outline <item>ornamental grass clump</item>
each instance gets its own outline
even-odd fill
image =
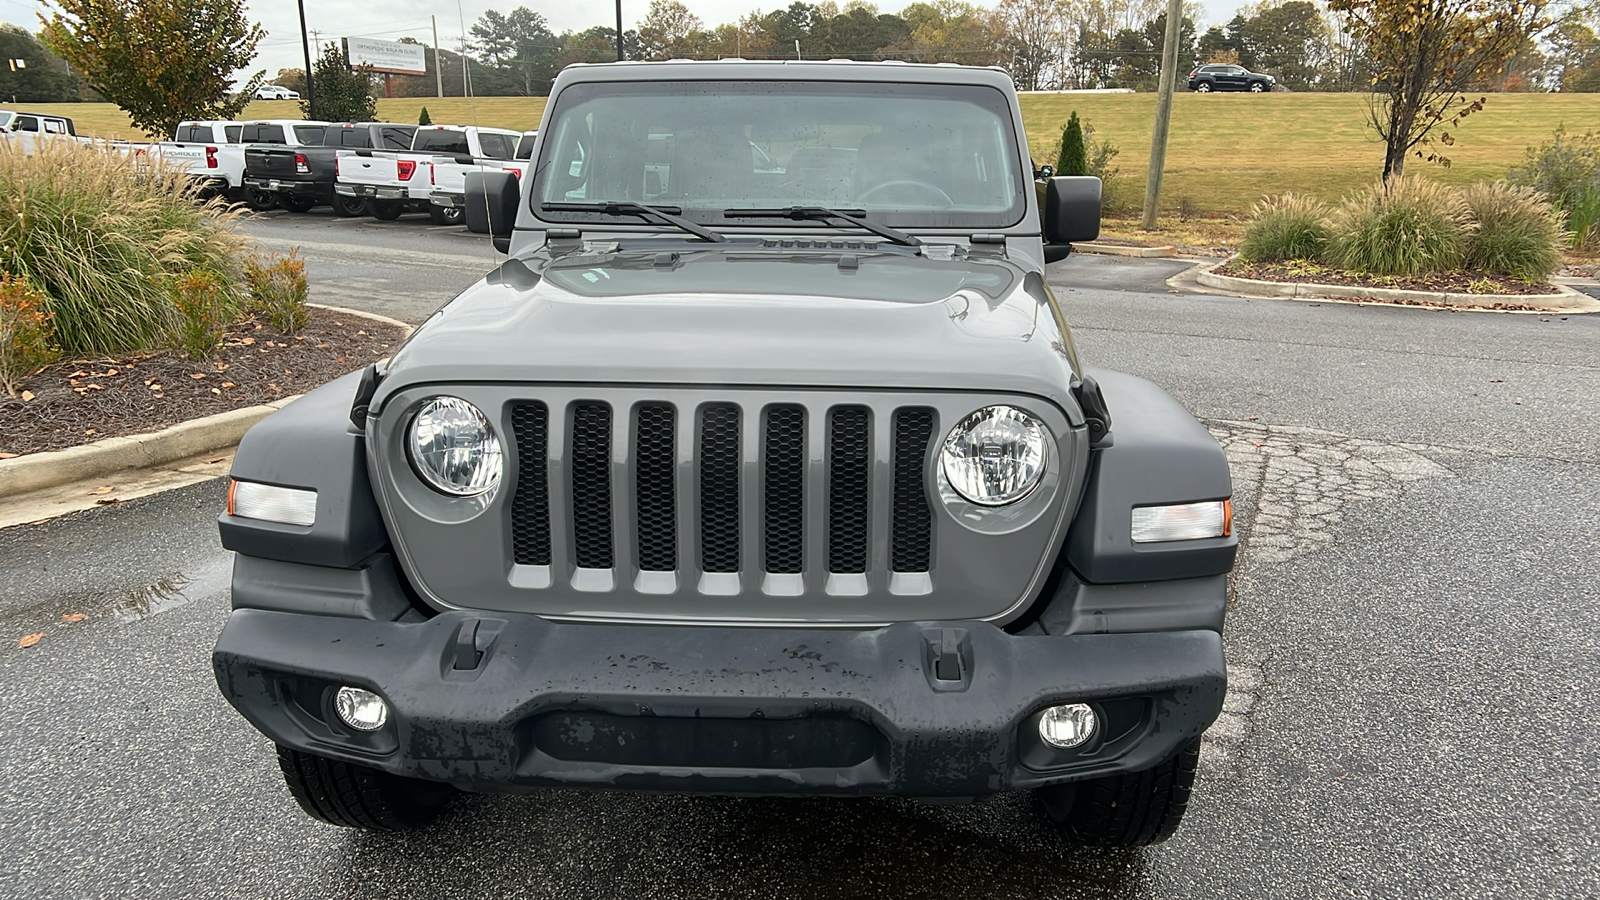
[[[1314,199],[1301,194],[1285,193],[1259,202],[1252,208],[1252,221],[1247,230],[1240,251],[1241,258],[1251,262],[1264,263],[1296,260],[1317,261],[1321,260],[1330,235],[1326,208]]]
[[[98,355],[167,348],[177,344],[184,318],[175,301],[174,282],[198,270],[214,273],[227,297],[243,298],[242,259],[247,239],[233,228],[234,216],[219,201],[199,202],[198,186],[178,171],[113,147],[46,141],[31,155],[0,146],[0,274],[25,277],[43,293],[57,348],[70,355]]]
[[[0,386],[9,397],[17,397],[17,383],[52,361],[59,355],[53,341],[50,318],[45,306],[46,297],[25,279],[0,276]]]
[[[304,260],[295,248],[282,258],[274,254],[246,261],[246,273],[250,290],[249,311],[280,331],[293,336],[309,323],[310,311],[307,305],[308,289]]]
[[[1467,211],[1470,227],[1465,231],[1464,268],[1530,282],[1543,282],[1560,267],[1567,238],[1559,212],[1533,189],[1498,181],[1477,183],[1462,189],[1461,196]]]
[[[1459,193],[1448,187],[1417,176],[1407,176],[1360,191],[1343,202],[1329,217],[1330,234],[1325,255],[1326,262],[1349,272],[1385,276],[1417,276],[1458,270],[1462,263],[1470,221]]]

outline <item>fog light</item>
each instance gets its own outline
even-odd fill
[[[335,709],[340,720],[353,729],[366,732],[376,731],[386,724],[388,717],[387,703],[375,693],[357,687],[343,686],[338,689],[335,698]]]
[[[1054,706],[1046,709],[1039,722],[1040,737],[1046,744],[1059,749],[1072,749],[1083,745],[1093,737],[1097,727],[1097,718],[1092,708],[1085,704],[1076,703]]]

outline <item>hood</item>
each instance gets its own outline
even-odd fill
[[[546,250],[508,261],[437,311],[394,354],[373,404],[376,412],[388,395],[410,385],[473,382],[541,382],[976,390],[1030,393],[1077,413],[1069,392],[1074,370],[1070,342],[1055,317],[1042,279],[1000,258],[968,256],[965,248],[935,248],[926,256],[901,247],[816,249],[773,241],[707,245],[659,241],[637,248],[610,244],[551,257]]]

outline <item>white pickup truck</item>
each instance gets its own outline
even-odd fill
[[[366,198],[372,215],[382,220],[394,220],[407,210],[427,211],[438,224],[460,222],[460,214],[451,215],[432,203],[435,164],[453,162],[470,165],[480,160],[512,161],[521,133],[509,130],[471,126],[432,125],[418,128],[409,152],[366,150],[340,150],[335,191],[341,196]]]
[[[78,140],[72,119],[63,116],[26,112],[0,110],[0,135],[14,146],[18,147],[25,153],[31,153],[42,140]]]
[[[455,224],[462,221],[466,203],[465,182],[468,172],[509,171],[520,179],[526,176],[538,131],[527,131],[520,136],[513,160],[485,159],[463,162],[453,159],[436,158],[432,167],[433,172],[430,213],[435,222],[442,224]]]
[[[204,181],[208,191],[232,199],[238,199],[242,196],[244,161],[243,145],[240,141],[243,124],[237,121],[202,120],[180,122],[172,140],[145,145],[142,149],[154,158],[183,171],[190,177]]]

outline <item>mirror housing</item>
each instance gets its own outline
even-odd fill
[[[1100,178],[1089,176],[1058,176],[1046,179],[1041,213],[1043,238],[1046,245],[1061,245],[1095,240],[1099,236],[1101,211],[1102,185]]]
[[[495,249],[502,253],[508,253],[520,202],[520,180],[510,171],[468,172],[465,178],[465,192],[466,198],[465,221],[470,232],[491,235]]]

